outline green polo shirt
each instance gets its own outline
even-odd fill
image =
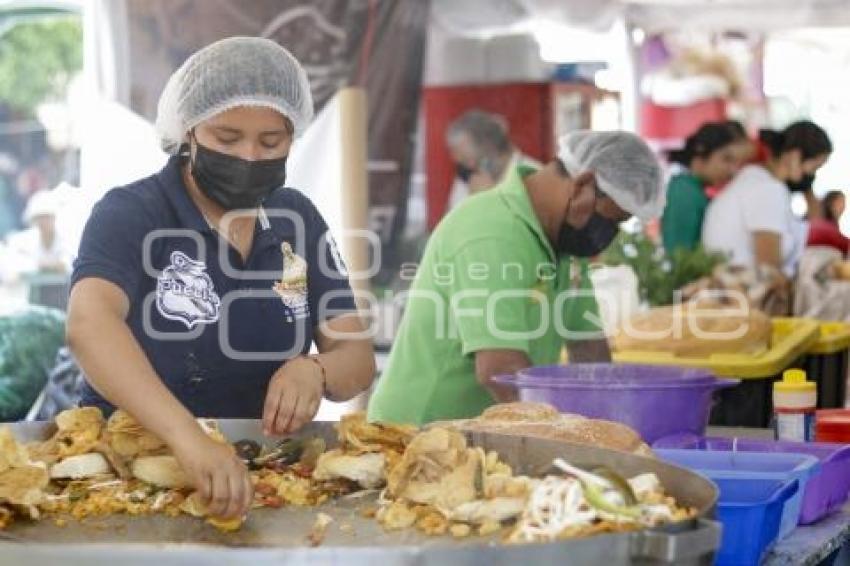
[[[704,217],[709,201],[702,182],[695,176],[688,172],[679,174],[672,177],[668,185],[667,200],[661,223],[663,244],[666,251],[671,254],[676,248],[695,249],[701,241],[701,234]]]
[[[406,301],[405,312],[385,370],[369,403],[368,416],[372,420],[421,424],[436,420],[475,417],[495,401],[490,394],[476,379],[474,353],[481,350],[501,349],[523,351],[534,365],[557,364],[565,339],[572,341],[601,337],[598,310],[584,260],[558,259],[531,205],[522,178],[534,170],[520,165],[511,171],[497,187],[471,197],[447,215],[431,236]]]

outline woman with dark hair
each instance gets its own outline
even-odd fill
[[[743,124],[737,120],[727,120],[724,124],[731,130],[735,139],[733,143],[733,150],[736,156],[738,168],[750,163],[761,161],[764,156],[760,155],[759,146],[757,142],[750,138]]]
[[[797,147],[808,149],[802,153],[802,160],[810,160],[822,155],[832,153],[832,144],[824,132],[813,129],[807,125],[815,126],[809,122],[798,122],[788,129],[788,140],[778,139],[775,132],[768,130],[761,130],[760,135],[765,141],[769,152],[774,155],[777,150],[775,144],[793,144]],[[806,220],[821,218],[821,203],[814,194],[813,187],[815,179],[815,171],[805,171],[799,179],[791,178],[785,182],[790,192],[803,195],[807,206]]]
[[[736,177],[708,207],[703,228],[703,244],[710,250],[727,254],[732,265],[755,269],[762,272],[764,267],[772,273],[770,283],[780,289],[787,289],[789,279],[794,276],[805,244],[806,230],[805,224],[795,217],[791,209],[791,194],[789,187],[806,182],[827,160],[832,151],[832,143],[824,130],[812,122],[800,120],[781,132],[763,129],[758,137],[769,153],[766,163],[748,165],[741,170]]]
[[[156,127],[161,146],[172,155],[160,172],[108,192],[96,205],[86,225],[72,276],[67,323],[68,344],[86,377],[80,403],[108,413],[119,407],[167,445],[213,517],[240,518],[253,506],[253,487],[245,463],[227,446],[210,438],[195,417],[261,419],[266,436],[290,434],[314,419],[322,399],[349,400],[370,386],[375,372],[373,351],[357,311],[347,269],[320,213],[306,195],[286,186],[286,163],[294,142],[307,129],[314,111],[306,70],[285,48],[270,40],[248,36],[222,39],[194,53],[168,80],[158,104]]]
[[[844,212],[846,207],[846,198],[844,192],[840,191],[829,191],[824,197],[821,203],[822,213],[822,217],[827,221],[837,226],[840,222],[840,219]]]
[[[728,182],[734,174],[737,163],[733,146],[737,141],[734,131],[724,123],[706,123],[687,139],[684,148],[668,153],[669,160],[678,167],[669,181],[667,195],[667,203],[662,219],[662,237],[665,249],[670,253],[678,248],[693,249],[700,243],[703,219],[709,200],[705,190],[708,186],[719,186]]]
[[[846,256],[850,250],[850,240],[841,233],[839,226],[839,221],[845,210],[846,200],[844,193],[840,191],[829,191],[820,202],[821,217],[810,219],[808,238],[808,247],[825,246],[834,248]]]
[[[850,240],[839,230],[839,223],[845,209],[846,201],[845,194],[840,191],[829,191],[819,203],[820,217],[810,220],[808,238],[808,246],[801,260],[799,273],[796,283],[794,302],[794,316],[825,320],[850,321],[850,283],[847,279],[848,256],[850,256]]]

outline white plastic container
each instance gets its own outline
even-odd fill
[[[591,265],[589,273],[599,307],[606,336],[613,336],[623,322],[629,319],[640,310],[639,287],[637,277],[631,267],[627,265],[612,266],[600,265]]]
[[[783,374],[783,379],[773,384],[774,430],[776,439],[783,441],[809,442],[814,440],[814,420],[817,403],[817,388],[815,382],[807,381],[805,371],[798,369],[788,369]]]

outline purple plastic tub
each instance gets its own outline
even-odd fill
[[[794,453],[814,456],[820,460],[821,468],[806,483],[799,523],[805,525],[815,523],[844,504],[850,494],[850,445],[823,443],[809,443],[778,441],[761,441],[738,438],[734,439],[726,438],[704,437],[689,435],[678,435],[655,441],[652,448],[676,448],[715,451],[732,451],[770,453]]]
[[[703,370],[658,366],[627,364],[571,364],[566,366],[541,366],[522,370],[515,375],[497,376],[493,380],[516,387],[521,400],[550,403],[562,412],[621,422],[635,429],[647,443],[678,433],[703,434],[708,423],[714,390],[738,384],[738,380],[720,379]]]

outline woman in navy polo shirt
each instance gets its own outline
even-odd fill
[[[293,141],[312,119],[312,103],[306,73],[292,55],[272,41],[256,38],[229,38],[198,51],[171,77],[159,101],[157,127],[164,149],[173,155],[160,173],[107,193],[94,209],[85,229],[73,275],[68,318],[68,341],[88,379],[81,402],[110,411],[119,406],[168,443],[215,516],[231,517],[243,514],[250,506],[253,491],[245,468],[227,447],[211,441],[196,424],[195,417],[261,418],[267,435],[292,432],[314,418],[322,398],[347,400],[369,387],[375,370],[372,347],[357,316],[346,268],[320,214],[304,195],[285,186],[286,159]],[[307,356],[314,341],[320,354]]]

